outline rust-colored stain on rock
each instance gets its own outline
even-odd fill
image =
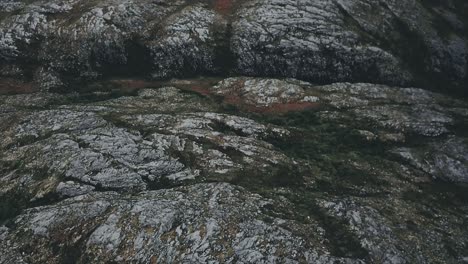
[[[214,3],[214,9],[218,12],[222,14],[229,14],[233,7],[233,0],[215,0]]]
[[[36,92],[39,90],[37,86],[33,83],[29,82],[24,82],[12,79],[5,78],[7,79],[0,80],[0,95],[13,94],[24,94]]]

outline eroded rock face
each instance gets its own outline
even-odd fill
[[[272,202],[228,184],[197,184],[191,186],[167,190],[145,192],[135,197],[124,197],[114,193],[92,194],[68,200],[52,206],[29,210],[15,223],[25,227],[20,233],[11,232],[3,242],[13,247],[18,246],[18,250],[13,252],[2,252],[3,258],[12,260],[61,262],[73,258],[74,254],[79,254],[78,262],[104,262],[108,261],[145,263],[154,262],[182,262],[187,261],[199,263],[211,262],[235,262],[239,261],[251,263],[292,262],[299,261],[329,263],[346,261],[347,260],[324,255],[318,258],[317,252],[307,248],[307,243],[303,238],[293,235],[286,227],[294,222],[278,219],[266,223],[262,208]],[[42,250],[25,257],[21,257],[21,252],[30,246],[38,247]],[[53,251],[53,244],[58,242],[63,251],[59,256]],[[31,236],[37,238],[25,244],[16,244],[23,239],[27,240]],[[89,234],[89,237],[78,238],[79,234]],[[60,237],[61,242],[54,240],[55,236]],[[64,221],[63,215],[67,217],[68,221]]]
[[[466,139],[462,139],[451,137],[441,142],[435,142],[424,148],[416,149],[398,148],[394,152],[413,165],[434,176],[432,177],[458,182],[468,182],[468,173],[467,169],[468,160]]]
[[[166,114],[135,114],[121,113],[119,108],[130,100],[136,105],[139,99],[148,98],[150,92],[142,92],[137,100],[128,98],[107,102],[117,109],[111,109],[97,106],[90,109],[85,106],[75,106],[73,110],[65,109],[48,110],[26,113],[21,117],[16,117],[16,125],[12,124],[3,133],[4,164],[13,163],[18,160],[21,164],[15,164],[11,173],[7,178],[8,183],[17,182],[10,187],[15,189],[26,182],[30,185],[37,183],[36,171],[40,171],[50,182],[45,189],[40,189],[33,199],[38,199],[49,193],[57,191],[62,195],[85,192],[97,188],[104,190],[135,191],[150,189],[166,180],[179,181],[193,179],[199,175],[201,171],[223,174],[243,169],[246,164],[252,169],[266,171],[270,164],[290,164],[290,159],[281,153],[277,152],[272,145],[260,139],[270,137],[288,137],[289,131],[277,127],[259,124],[252,120],[240,117],[214,113],[192,113],[172,115]],[[68,179],[79,183],[84,186],[60,184],[53,190],[60,179]],[[152,96],[158,102],[163,93]],[[172,92],[177,93],[177,89],[173,88]],[[10,191],[5,187],[2,192]],[[139,104],[140,109],[146,105]]]
[[[407,0],[197,0],[54,0],[0,1],[0,263],[181,263],[466,263],[468,256],[468,133],[468,103],[464,100],[418,88],[400,88],[413,86],[445,92],[466,93],[468,85],[468,5],[465,0],[431,1]],[[211,78],[176,79],[201,75]]]
[[[247,73],[252,74],[260,73],[272,76],[286,76],[304,79],[325,80],[364,80],[361,76],[366,75],[373,80],[378,79],[388,83],[404,83],[411,77],[404,69],[397,57],[377,46],[373,46],[366,43],[356,30],[352,28],[353,24],[345,20],[354,16],[344,12],[342,5],[333,1],[318,1],[311,3],[307,1],[279,1],[253,1],[249,3],[240,11],[241,18],[233,24],[234,29],[233,42],[234,51],[238,58],[238,67]],[[258,38],[257,42],[251,41]]]
[[[459,262],[466,258],[467,236],[467,134],[468,105],[462,100],[416,88],[402,88],[363,83],[340,83],[317,85],[293,79],[270,79],[246,77],[233,77],[215,82],[195,79],[153,84],[129,80],[91,86],[106,89],[85,94],[34,93],[0,96],[0,263],[60,263],[72,261],[80,263],[125,262],[146,263],[156,262],[237,263],[408,263]],[[148,88],[120,95],[106,87],[117,84]]]
[[[372,1],[368,0],[342,1],[321,0],[317,1],[267,0],[161,1],[110,0],[100,1],[66,0],[48,1],[8,1],[0,4],[0,72],[4,85],[9,87],[60,88],[70,89],[70,85],[117,75],[138,75],[155,78],[185,77],[200,74],[236,74],[256,76],[282,76],[323,83],[348,81],[381,83],[391,85],[414,85],[437,88],[444,91],[466,92],[468,56],[467,31],[467,4],[461,0],[454,0],[438,3],[413,0],[395,1]]]

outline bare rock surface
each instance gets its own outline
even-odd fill
[[[283,262],[296,263],[300,261],[309,262],[332,263],[336,261],[344,263],[354,261],[323,255],[319,256],[314,250],[307,249],[307,242],[302,238],[291,233],[286,227],[295,222],[277,219],[272,223],[268,223],[263,220],[264,214],[261,208],[272,202],[228,184],[197,184],[191,186],[166,190],[145,192],[131,197],[121,196],[115,193],[91,194],[66,200],[55,205],[28,210],[25,214],[16,220],[16,224],[23,226],[22,232],[13,232],[2,242],[13,247],[18,246],[17,250],[1,255],[14,259],[54,262],[58,263],[71,260],[75,255],[83,262],[105,262],[109,261],[146,263],[151,262],[188,262],[207,263],[235,262],[260,263]],[[20,253],[30,247],[41,247],[41,252],[37,251],[25,257]],[[54,247],[54,243],[63,250],[58,259]],[[49,240],[55,236],[61,237],[61,241]],[[29,240],[28,236],[34,236],[34,241]],[[89,234],[80,238],[81,234]],[[238,210],[241,205],[243,210]]]
[[[293,79],[271,79],[247,77],[233,77],[216,81],[199,79],[173,80],[167,83],[140,83],[136,80],[120,81],[119,91],[114,81],[92,85],[79,93],[57,94],[46,92],[0,96],[0,263],[101,263],[105,262],[128,263],[176,262],[215,263],[458,263],[466,257],[467,241],[467,133],[468,105],[462,100],[416,88],[403,88],[364,83],[341,83],[318,85]],[[128,87],[137,85],[145,88],[134,91]]]
[[[451,92],[466,93],[468,70],[467,20],[468,6],[464,0],[430,1],[406,0],[402,1],[366,0],[341,1],[323,0],[318,1],[296,0],[213,0],[187,1],[113,0],[91,1],[78,0],[28,1],[9,1],[0,2],[0,73],[3,85],[10,87],[33,87],[27,89],[72,89],[84,82],[115,76],[143,76],[156,79],[176,77],[186,77],[202,74],[229,74],[259,76],[279,76],[323,83],[350,81],[379,83],[400,86],[415,85]]]
[[[468,104],[464,97],[468,86],[468,2],[461,0],[433,1],[405,0],[81,0],[0,0],[0,263],[422,263],[466,263],[468,255]]]

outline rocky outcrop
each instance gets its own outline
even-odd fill
[[[57,193],[61,196],[72,194],[80,194],[97,189],[133,192],[156,188],[163,182],[178,182],[196,178],[201,174],[231,174],[247,167],[253,170],[267,171],[271,164],[287,164],[291,162],[286,156],[274,150],[272,145],[262,141],[261,138],[285,137],[289,134],[287,130],[257,123],[249,119],[233,116],[213,113],[159,114],[136,114],[122,113],[120,108],[129,101],[139,104],[134,98],[121,98],[114,101],[104,102],[113,105],[114,110],[103,106],[79,107],[72,110],[65,106],[60,109],[39,111],[25,114],[6,114],[6,119],[10,117],[15,119],[3,133],[2,147],[5,151],[3,157],[3,164],[14,164],[9,174],[5,179],[7,183],[1,192],[5,193],[26,184],[32,200],[41,199],[48,195]],[[78,183],[78,186],[67,182],[56,185],[63,179]],[[47,178],[47,185],[43,185],[42,179],[38,173]],[[141,96],[148,99],[148,92],[143,91]],[[176,88],[168,88],[174,93],[179,93]],[[152,98],[159,98],[156,94]]]
[[[0,10],[0,263],[310,263],[465,263],[468,257],[468,232],[466,225],[468,213],[468,102],[448,94],[466,94],[468,85],[468,4],[462,0],[432,1],[408,0],[196,0],[51,0],[2,0]]]
[[[338,1],[324,0],[318,1],[264,0],[162,1],[109,0],[103,1],[56,0],[23,2],[9,1],[0,4],[0,71],[3,87],[21,87],[31,85],[37,89],[61,88],[69,89],[84,82],[112,76],[144,76],[157,79],[204,74],[217,75],[236,74],[258,76],[282,76],[322,83],[349,81],[379,83],[402,86],[415,85],[444,91],[465,93],[468,75],[467,4],[460,0],[453,0],[442,3],[412,0],[396,1]]]
[[[9,231],[2,243],[18,250],[12,252],[2,251],[3,260],[14,261],[62,263],[67,261],[90,262],[96,263],[113,261],[122,263],[129,262],[143,263],[160,262],[193,262],[197,263],[216,262],[239,262],[254,263],[291,262],[350,263],[354,261],[324,255],[318,256],[317,252],[307,248],[306,240],[292,233],[287,229],[287,225],[295,225],[293,221],[276,219],[266,223],[264,219],[269,216],[261,211],[270,201],[228,184],[198,184],[192,186],[167,190],[145,192],[135,197],[123,197],[114,193],[93,194],[67,200],[50,207],[41,207],[27,211],[16,223],[24,227],[21,232]],[[41,251],[34,250],[25,257],[20,253],[34,247],[40,247]],[[55,252],[53,248],[60,248],[60,252]],[[64,215],[69,220],[64,221]],[[88,236],[80,238],[81,234]],[[31,236],[36,239],[30,241]],[[54,237],[60,238],[59,242]]]
[[[152,84],[129,80],[91,85],[91,94],[68,94],[38,93],[0,96],[0,263],[43,263],[157,262],[270,263],[410,263],[459,262],[466,258],[467,232],[464,224],[467,212],[467,139],[466,130],[468,105],[462,100],[416,88],[402,88],[362,83],[336,83],[322,86],[293,79],[270,79],[246,77],[234,77],[221,80],[174,80],[167,83]],[[153,86],[124,95],[105,88],[117,83],[125,94],[130,86]]]

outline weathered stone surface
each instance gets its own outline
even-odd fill
[[[424,90],[464,94],[468,85],[468,2],[461,0],[433,1],[407,0],[98,0],[0,0],[0,263],[181,263],[465,263],[468,255],[468,133],[468,105],[466,100]]]
[[[464,104],[463,102],[426,91],[421,89],[409,88],[394,88],[382,86],[366,84],[334,84],[327,86],[322,86],[317,88],[319,91],[324,93],[322,100],[337,109],[349,109],[343,114],[349,118],[351,114],[360,121],[369,121],[382,128],[405,134],[415,134],[425,136],[437,136],[449,133],[448,127],[455,123],[453,110],[451,107]],[[324,113],[332,118],[338,118],[343,117],[343,115],[334,113]]]
[[[466,35],[468,26],[466,21],[467,5],[463,0],[453,0],[440,3],[414,0],[394,1],[375,1],[365,0],[341,1],[323,0],[317,1],[269,0],[159,1],[111,0],[97,1],[69,0],[37,1],[26,2],[8,1],[0,4],[0,77],[15,78],[34,83],[34,87],[42,89],[59,88],[70,89],[70,85],[109,76],[122,75],[137,75],[157,78],[182,77],[200,74],[227,74],[231,72],[243,75],[289,77],[324,83],[347,81],[380,83],[392,85],[413,85],[436,88],[446,91],[466,92],[468,47]]]
[[[120,81],[122,91],[130,87],[152,87],[120,95],[102,83],[93,87],[105,88],[86,94],[66,94],[40,93],[0,96],[0,226],[0,263],[61,263],[73,260],[78,263],[125,262],[145,263],[153,261],[161,262],[328,263],[409,263],[458,262],[463,260],[468,235],[464,224],[466,220],[467,144],[466,126],[468,115],[466,102],[425,90],[360,83],[338,83],[321,86],[292,79],[269,79],[246,77],[234,77],[201,87],[197,80],[176,80],[166,83],[142,85],[136,81]]]
[[[406,148],[400,148],[393,151],[414,166],[430,174],[435,178],[458,182],[463,182],[468,183],[468,152],[466,139],[452,137],[440,142],[436,142],[427,145],[421,148],[410,149]]]
[[[373,252],[371,254],[374,261],[380,261],[384,263],[406,263],[410,260],[405,258],[405,254],[398,248],[403,248],[408,246],[397,240],[392,231],[384,221],[375,209],[367,207],[361,207],[348,200],[341,200],[337,202],[328,202],[321,205],[332,213],[332,214],[344,219],[350,224],[351,230],[357,233],[361,240],[362,246]]]
[[[318,109],[327,110],[318,112],[324,118],[349,123],[354,119],[360,123],[371,123],[378,128],[375,132],[380,135],[381,140],[396,141],[404,141],[404,135],[438,136],[450,133],[449,127],[465,122],[467,114],[463,108],[467,106],[462,100],[458,100],[439,94],[416,88],[402,88],[363,83],[336,83],[329,85],[319,86],[291,79],[284,80],[238,77],[224,80],[210,90],[210,93],[222,96],[225,103],[238,106],[243,110],[275,113],[279,113],[303,110]]]
[[[293,234],[284,227],[295,222],[277,219],[270,223],[264,222],[262,208],[272,202],[228,184],[200,184],[192,186],[167,190],[146,192],[133,197],[125,197],[112,193],[92,194],[63,201],[53,206],[41,207],[29,210],[16,220],[16,224],[24,227],[20,232],[7,233],[2,244],[18,249],[6,255],[12,255],[24,261],[59,263],[69,260],[79,251],[77,262],[103,262],[110,261],[147,263],[152,261],[165,262],[211,262],[215,263],[228,262],[265,263],[280,262],[351,263],[355,261],[331,257],[325,254],[319,257],[316,252],[307,248],[307,242],[299,236]],[[41,248],[26,256],[20,254],[30,246]],[[50,240],[56,236],[60,236],[62,241]],[[0,252],[6,247],[2,245]]]

